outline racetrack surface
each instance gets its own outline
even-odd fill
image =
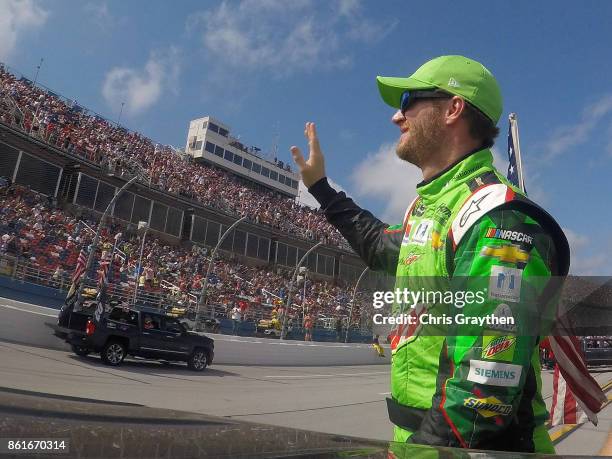
[[[77,357],[44,326],[41,333],[41,322],[54,320],[49,310],[31,305],[28,312],[18,311],[24,304],[14,306],[2,299],[0,303],[10,307],[0,307],[0,386],[16,389],[110,401],[134,403],[152,407],[187,411],[262,423],[369,438],[388,440],[392,438],[392,428],[387,417],[385,399],[389,391],[389,365],[359,365],[283,366],[215,364],[202,373],[190,372],[183,363],[167,365],[158,362],[129,359],[120,367],[104,366],[97,356]],[[601,446],[612,422],[612,405],[600,414],[600,426],[584,426],[561,442],[557,448],[558,452],[578,454],[595,454]],[[543,393],[549,407],[552,393],[552,373],[546,370],[543,374]],[[247,342],[238,343],[236,338],[224,337],[233,341],[218,341],[216,348],[226,345],[241,345],[256,352],[266,349]],[[603,368],[593,373],[602,385],[612,378],[611,369]],[[360,351],[374,354],[372,350],[364,346]]]
[[[386,358],[379,357],[369,344],[317,342],[309,342],[263,338],[234,336],[218,334],[207,334],[215,340],[215,363],[222,364],[280,366],[323,366],[375,364],[390,364],[390,353],[387,352]],[[0,298],[0,339],[10,342],[42,347],[46,349],[69,350],[69,346],[52,334],[52,330],[44,323],[56,323],[58,310],[8,299]]]

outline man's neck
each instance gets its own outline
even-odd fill
[[[480,148],[479,141],[469,141],[471,142],[454,143],[444,149],[428,157],[428,162],[421,166],[424,181],[428,181],[430,179],[459,161],[475,150]]]

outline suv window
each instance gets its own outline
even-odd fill
[[[137,312],[129,310],[125,310],[122,308],[115,307],[110,313],[108,319],[114,321],[131,325],[136,326],[138,322],[137,319]]]
[[[178,333],[182,333],[184,329],[183,328],[180,323],[177,319],[170,318],[166,318],[165,321],[165,329],[167,332]]]
[[[161,329],[160,324],[160,317],[153,314],[144,313],[143,316],[143,329],[146,330],[159,330]]]

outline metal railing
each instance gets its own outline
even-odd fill
[[[0,274],[18,281],[44,286],[64,291],[68,291],[72,283],[71,274],[65,271],[57,271],[40,267],[28,260],[4,254],[0,256]],[[144,305],[155,308],[170,308],[174,307],[194,310],[196,299],[195,295],[182,293],[178,295],[161,292],[153,292],[142,290],[137,293],[136,305]],[[106,292],[109,298],[115,299],[122,303],[133,304],[133,282],[109,282],[106,288]],[[85,295],[91,298],[98,289],[97,280],[90,278],[83,278]]]
[[[19,282],[39,285],[67,292],[72,284],[71,273],[64,271],[59,272],[39,267],[27,260],[5,254],[0,256],[0,276],[9,277]],[[195,313],[198,297],[192,293],[178,292],[178,287],[163,279],[160,283],[161,292],[150,292],[142,289],[137,292],[136,307],[146,307],[168,311],[183,312],[188,316]],[[106,288],[107,298],[115,300],[123,304],[131,305],[133,301],[133,281],[128,282],[110,282]],[[257,326],[263,321],[271,321],[273,317],[273,305],[251,303],[245,316]],[[213,311],[216,319],[231,318],[231,307],[225,304],[214,302],[204,306],[202,310],[202,317],[211,319]],[[84,299],[91,301],[95,300],[98,291],[97,280],[90,278],[84,278]],[[321,317],[315,320],[314,328],[329,331],[335,329],[336,317]],[[291,325],[294,330],[301,330],[303,326],[302,317],[296,317]],[[343,318],[343,327],[347,326],[348,318]],[[367,332],[367,328],[362,327],[361,332]]]

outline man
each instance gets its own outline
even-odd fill
[[[377,333],[373,339],[373,343],[372,345],[375,350],[380,357],[385,357],[384,350],[380,344],[379,337],[379,336]]]
[[[309,311],[304,318],[305,341],[312,341],[313,319]]]
[[[232,334],[234,335],[238,334],[241,320],[242,320],[242,313],[240,307],[237,305],[235,305],[231,312],[232,324]]]
[[[155,328],[155,326],[150,316],[146,315],[144,321],[144,329],[147,330],[151,330]]]
[[[415,325],[403,324],[396,328],[392,342],[392,398],[387,401],[395,441],[457,447],[550,453],[555,452],[544,424],[548,416],[542,397],[538,346],[540,326],[545,314],[541,299],[554,299],[558,292],[550,277],[566,275],[569,264],[569,249],[565,236],[552,217],[521,194],[494,167],[490,149],[498,132],[496,125],[502,113],[501,91],[493,75],[479,62],[460,56],[443,56],[427,62],[408,78],[378,77],[377,82],[382,99],[397,110],[391,120],[401,130],[396,149],[399,158],[420,167],[424,179],[417,187],[417,198],[409,205],[402,225],[388,226],[330,187],[325,176],[325,166],[314,123],[306,123],[305,131],[311,153],[306,161],[297,146],[290,149],[311,194],[318,200],[329,222],[337,228],[371,269],[396,274],[396,289],[447,293],[481,295],[481,302],[398,302],[393,305],[394,313],[410,313]],[[494,317],[495,323],[461,324],[458,314],[470,318]],[[449,325],[437,326],[421,322],[425,317],[452,318]]]

